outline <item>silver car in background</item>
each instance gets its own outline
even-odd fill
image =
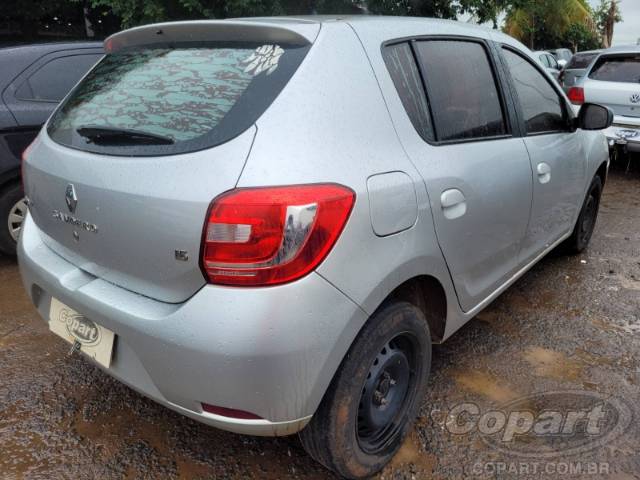
[[[566,66],[570,61],[573,56],[572,51],[566,48],[557,48],[559,49],[548,50],[556,59],[561,69],[566,67]]]
[[[621,46],[609,49],[603,52],[591,66],[586,76],[575,86],[569,89],[568,96],[575,105],[592,102],[608,106],[615,114],[613,125],[605,133],[612,146],[616,144],[624,147],[630,152],[640,152],[640,46]]]
[[[547,71],[556,81],[560,80],[561,71],[562,67],[561,67],[556,59],[553,55],[546,51],[535,51],[534,55]]]
[[[608,169],[608,146],[600,130],[611,125],[612,113],[599,105],[584,105],[576,117],[562,90],[522,44],[497,31],[446,21],[361,16],[350,18],[271,18],[167,23],[133,28],[106,39],[106,56],[71,92],[24,155],[24,183],[30,206],[17,249],[25,289],[49,328],[109,374],[165,406],[204,423],[238,433],[273,436],[299,433],[304,447],[319,462],[343,476],[358,479],[377,472],[395,455],[418,413],[428,385],[432,344],[445,341],[558,245],[573,253],[584,251],[591,238]]]
[[[603,50],[594,50],[590,51],[577,52],[562,71],[560,75],[560,81],[565,92],[568,93],[571,87],[578,85],[587,73],[590,67],[602,51]]]

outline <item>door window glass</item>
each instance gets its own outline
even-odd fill
[[[523,114],[527,133],[533,134],[562,131],[566,130],[568,126],[565,110],[565,103],[543,74],[530,62],[520,55],[508,49],[502,49],[511,74]]]
[[[422,63],[434,119],[437,141],[453,141],[479,139],[501,136],[507,133],[506,125],[499,93],[492,67],[485,47],[480,42],[445,40],[429,40],[416,43],[417,53]]]

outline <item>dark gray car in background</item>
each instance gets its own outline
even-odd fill
[[[593,50],[589,51],[579,52],[574,55],[562,72],[560,79],[565,93],[568,93],[572,86],[576,86],[584,77],[592,64],[603,50]]]
[[[103,55],[102,42],[73,42],[71,43],[54,43],[4,48],[0,49],[0,253],[15,254],[16,242],[26,210],[20,178],[20,164],[22,152],[34,139],[42,126],[60,101],[78,81]]]

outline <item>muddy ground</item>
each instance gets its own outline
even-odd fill
[[[419,423],[393,462],[379,477],[386,479],[425,478],[640,478],[640,311],[640,173],[614,173],[606,187],[601,213],[591,248],[582,256],[568,257],[552,254],[443,346],[436,346],[429,394],[424,403]],[[133,478],[220,478],[313,479],[334,478],[305,455],[296,437],[276,439],[246,437],[219,431],[175,414],[121,385],[78,356],[67,357],[68,345],[48,332],[47,326],[36,314],[22,290],[15,260],[0,257],[0,478],[91,478],[110,479]],[[591,439],[576,451],[550,438],[517,437],[520,443],[491,442],[476,430],[456,435],[446,426],[447,412],[460,403],[473,403],[483,413],[525,396],[524,405],[532,404],[533,394],[544,393],[536,400],[552,409],[555,401],[569,389],[586,398],[608,398],[617,406],[621,431]]]

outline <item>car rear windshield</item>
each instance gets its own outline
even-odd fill
[[[183,44],[134,48],[108,54],[79,84],[54,114],[48,125],[48,133],[54,141],[73,148],[105,154],[136,156],[177,154],[204,149],[226,142],[250,127],[273,101],[301,63],[310,47],[269,44],[215,42],[206,44]]]
[[[635,55],[613,56],[600,58],[594,66],[589,76],[592,80],[628,83],[640,83],[640,53]]]
[[[573,56],[571,60],[566,67],[567,70],[576,69],[584,69],[588,67],[593,60],[599,53],[586,53],[584,54],[577,54]]]

